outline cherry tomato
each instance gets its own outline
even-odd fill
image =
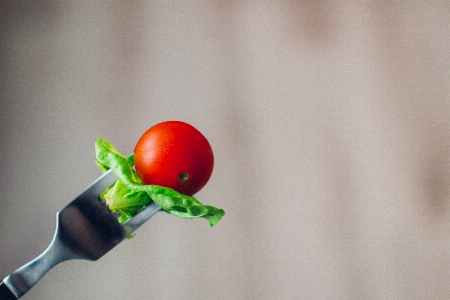
[[[155,125],[150,128],[144,133],[135,146],[134,153],[135,168],[137,174],[144,184],[149,184],[158,185],[171,188],[183,194],[192,195],[198,192],[207,182],[212,174],[214,162],[213,152],[209,143],[205,137],[194,127],[186,123],[179,121],[167,121]]]

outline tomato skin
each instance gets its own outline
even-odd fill
[[[194,127],[186,123],[179,121],[166,121],[155,125],[150,128],[141,136],[136,145],[134,151],[134,157],[136,173],[144,184],[150,184],[163,186],[171,188],[185,195],[192,195],[198,192],[208,181],[212,174],[214,163],[214,159],[212,149],[206,138]]]

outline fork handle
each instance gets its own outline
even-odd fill
[[[55,234],[52,242],[44,252],[36,258],[17,269],[4,278],[0,287],[0,300],[18,299],[31,289],[50,269],[59,263],[66,260],[76,258],[76,254],[68,249],[63,249],[65,247],[58,234]],[[15,298],[8,298],[1,293],[8,295],[8,292]]]
[[[0,299],[3,300],[15,300],[17,299],[11,291],[5,284],[2,280],[0,283]]]

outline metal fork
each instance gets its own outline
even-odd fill
[[[121,225],[117,220],[118,215],[110,212],[104,202],[99,201],[99,195],[117,179],[112,172],[107,171],[73,201],[57,213],[56,229],[52,242],[44,252],[33,260],[11,273],[0,282],[0,300],[18,299],[28,291],[54,266],[64,261],[74,259],[97,260],[131,234],[139,227],[161,209],[157,204],[153,202],[140,212]]]

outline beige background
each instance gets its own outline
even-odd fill
[[[136,238],[124,242],[97,262],[69,261],[54,268],[22,299],[450,299],[450,4],[446,1],[229,1],[171,1],[149,2],[77,1],[24,2],[2,1],[0,8],[0,225],[1,231],[0,278],[42,252],[51,240],[55,224],[55,213],[92,182],[100,173],[95,166],[93,143],[99,136],[110,140],[121,152],[130,154],[139,136],[150,126],[162,120],[179,119],[193,124],[209,138],[215,152],[216,162],[213,178],[197,197],[204,202],[226,209],[227,216],[213,229],[204,220],[183,220],[160,213],[138,230]]]

